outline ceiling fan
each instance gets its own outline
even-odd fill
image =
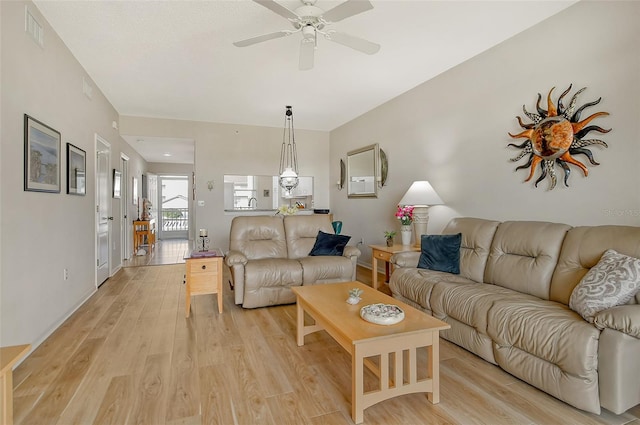
[[[319,34],[332,41],[370,55],[377,53],[380,49],[380,45],[355,36],[329,29],[325,29],[326,26],[352,16],[372,9],[373,5],[367,0],[349,0],[325,12],[325,11],[315,6],[316,0],[300,0],[303,5],[291,11],[273,0],[252,0],[285,18],[293,25],[294,30],[283,30],[232,43],[239,48],[270,40],[287,36],[300,32],[303,36],[300,47],[299,70],[308,70],[314,67],[314,51],[317,46],[317,38]]]

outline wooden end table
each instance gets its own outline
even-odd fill
[[[23,345],[0,347],[0,389],[1,399],[0,424],[13,425],[13,378],[12,371],[13,367],[31,348],[30,344]]]
[[[396,253],[413,251],[414,252],[419,252],[421,248],[413,245],[404,245],[394,244],[393,246],[389,247],[385,245],[368,245],[372,250],[372,285],[374,289],[378,289],[378,260],[385,261],[385,282],[388,282],[393,267],[390,262],[391,256]]]
[[[220,315],[223,311],[223,259],[224,255],[220,249],[213,249],[208,251],[191,251],[184,258],[186,262],[186,307],[185,316],[189,317],[190,313],[191,295],[213,294],[217,294],[218,307]]]
[[[363,422],[364,409],[384,400],[409,393],[426,392],[428,401],[436,405],[439,401],[439,331],[451,328],[448,324],[368,286],[360,282],[341,283],[291,287],[297,298],[297,346],[304,346],[304,336],[323,329],[350,354],[352,362],[352,419],[357,424]],[[404,310],[405,318],[401,322],[389,326],[373,324],[362,319],[359,314],[361,307],[375,303],[395,304]],[[378,378],[377,389],[364,392],[364,367],[370,369]],[[348,290],[353,288],[362,288],[361,302],[355,306],[347,303]],[[418,349],[426,349],[426,363],[418,360]],[[316,322],[308,326],[303,322],[306,313]],[[377,358],[380,363],[371,362],[372,358]]]

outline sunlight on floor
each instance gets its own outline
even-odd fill
[[[154,265],[177,264],[184,263],[184,256],[186,255],[190,245],[189,240],[183,239],[169,239],[158,241],[153,249],[149,250],[147,246],[142,247],[148,251],[148,254],[134,256],[130,259],[123,262],[123,267],[130,267]]]

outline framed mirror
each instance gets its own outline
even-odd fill
[[[377,193],[379,176],[379,148],[378,144],[374,144],[358,149],[347,152],[347,194],[349,198],[370,197],[377,197]]]

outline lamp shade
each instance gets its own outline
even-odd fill
[[[399,203],[400,205],[421,206],[439,205],[444,204],[442,200],[433,188],[428,181],[414,181]]]

